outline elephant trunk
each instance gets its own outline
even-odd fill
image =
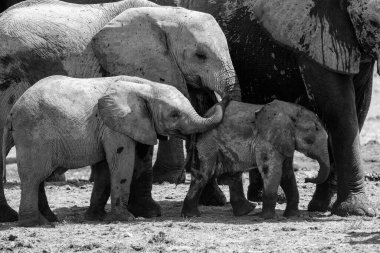
[[[222,69],[224,69],[221,74],[217,75],[217,84],[220,84],[217,88],[217,92],[223,96],[229,95],[231,99],[235,101],[241,101],[241,91],[239,82],[234,69],[235,68],[226,66]]]
[[[188,120],[186,126],[180,131],[184,134],[191,134],[203,132],[207,131],[217,126],[223,119],[224,112],[230,100],[231,99],[229,95],[225,95],[222,100],[213,107],[206,113],[205,117],[201,117],[190,104],[189,112],[190,111]]]
[[[327,179],[330,173],[330,163],[328,150],[327,145],[326,146],[325,144],[320,156],[319,154],[317,157],[317,160],[320,166],[320,168],[318,174],[315,178],[307,178],[305,179],[305,183],[312,183],[319,184],[324,183]]]

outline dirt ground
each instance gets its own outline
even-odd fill
[[[163,216],[155,219],[138,219],[132,222],[88,222],[84,220],[83,215],[89,203],[92,184],[86,181],[89,176],[89,169],[70,170],[66,175],[69,180],[65,183],[48,183],[46,189],[50,205],[62,222],[53,225],[33,228],[19,228],[16,223],[0,224],[0,252],[169,252],[318,252],[380,252],[380,219],[355,217],[344,218],[326,213],[308,213],[306,209],[315,186],[303,183],[304,178],[317,172],[317,163],[297,154],[295,162],[299,169],[296,173],[300,194],[301,217],[288,219],[281,216],[286,204],[276,204],[278,218],[265,221],[254,215],[262,210],[260,204],[253,213],[244,217],[233,217],[230,203],[223,207],[201,207],[202,217],[186,219],[180,217],[181,206],[189,185],[189,174],[185,184],[177,186],[165,183],[153,186],[153,198],[159,202],[163,209]],[[380,167],[380,78],[376,77],[374,85],[372,105],[361,135],[362,155],[366,173],[366,187],[368,196],[379,210],[380,204],[379,183]],[[6,196],[11,206],[17,210],[20,198],[20,185],[15,164],[8,164],[8,183],[6,187]],[[222,185],[223,190],[228,197],[228,188]],[[245,174],[245,189],[248,185],[248,178]],[[9,156],[15,156],[13,151]]]

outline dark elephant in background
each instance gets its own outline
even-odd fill
[[[177,5],[191,9],[210,13],[216,18],[226,35],[229,45],[231,57],[240,82],[243,102],[258,103],[266,103],[276,99],[299,103],[315,111],[323,121],[328,131],[331,157],[334,172],[330,174],[330,178],[326,183],[318,185],[308,208],[309,211],[327,211],[333,194],[337,187],[337,200],[332,206],[332,213],[343,216],[350,215],[365,215],[372,216],[376,214],[365,193],[363,165],[360,157],[359,134],[365,120],[370,105],[374,65],[380,53],[380,1],[376,0],[243,0],[239,1],[227,0],[216,1],[208,0],[153,0],[160,5]],[[251,183],[256,180],[251,173],[251,182],[248,193],[249,199],[254,199],[258,194],[258,188]]]

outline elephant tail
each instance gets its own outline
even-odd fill
[[[3,131],[2,148],[2,161],[3,163],[1,168],[0,169],[0,174],[1,176],[2,174],[4,182],[6,179],[6,157],[8,154],[10,150],[14,145],[14,140],[11,132],[12,130],[12,123],[9,118],[8,118],[5,126]]]

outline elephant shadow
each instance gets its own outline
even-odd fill
[[[348,237],[350,238],[350,242],[348,242],[352,245],[369,244],[380,244],[380,232],[359,232],[351,231],[353,232],[349,232],[347,236]]]
[[[230,204],[223,206],[198,206],[201,213],[201,217],[185,218],[180,216],[183,201],[169,201],[166,200],[158,202],[162,208],[162,216],[149,219],[138,219],[130,222],[134,223],[145,222],[150,222],[153,220],[156,222],[180,222],[189,221],[193,223],[214,223],[229,224],[242,225],[262,223],[287,223],[310,222],[335,222],[341,219],[340,217],[334,216],[327,216],[321,213],[311,213],[305,210],[300,210],[300,217],[288,218],[282,217],[283,210],[276,209],[277,218],[273,219],[265,220],[257,215],[261,210],[261,206],[259,206],[251,213],[247,215],[238,217],[233,216],[232,212],[232,208]],[[88,207],[71,206],[73,207],[64,207],[53,210],[57,215],[60,220],[70,223],[78,223],[101,224],[105,221],[88,221],[84,219],[84,215]],[[106,211],[110,212],[110,204],[107,204]]]

